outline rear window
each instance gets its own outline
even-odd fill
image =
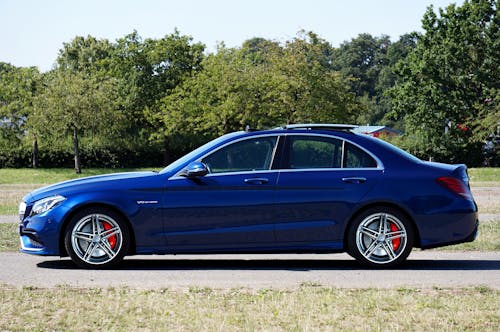
[[[346,142],[345,153],[345,157],[344,168],[377,168],[377,162],[367,153],[361,149],[354,145]]]
[[[377,144],[381,145],[385,148],[398,155],[403,158],[408,159],[414,162],[421,162],[423,161],[408,152],[401,149],[381,139],[367,136],[367,138],[372,140]]]

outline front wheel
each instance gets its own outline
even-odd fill
[[[66,229],[65,238],[65,246],[68,253],[72,260],[79,266],[85,268],[109,268],[117,265],[123,258],[128,250],[130,242],[130,237],[128,228],[122,217],[110,209],[104,208],[89,208],[78,213],[71,219]]]
[[[357,216],[351,225],[348,234],[348,250],[350,255],[363,264],[372,267],[391,267],[401,263],[407,258],[413,246],[414,233],[412,225],[404,215],[396,209],[385,207],[375,207],[367,210]]]

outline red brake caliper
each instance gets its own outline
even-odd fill
[[[108,238],[108,241],[110,245],[111,249],[114,249],[116,245],[117,240],[116,235],[113,235]],[[111,229],[112,227],[109,223],[105,222],[102,222],[103,226],[106,231]]]
[[[393,248],[396,251],[399,247],[401,243],[401,239],[399,238],[397,238],[392,240]],[[391,232],[395,232],[399,230],[397,226],[393,223],[390,223],[390,228]]]

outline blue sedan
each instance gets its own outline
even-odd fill
[[[277,253],[320,253],[347,252],[362,264],[373,267],[388,267],[397,265],[406,259],[414,246],[424,249],[471,241],[476,237],[478,225],[477,207],[471,194],[465,165],[451,165],[423,161],[379,139],[351,132],[354,126],[340,125],[307,124],[287,126],[270,130],[237,132],[222,136],[196,149],[168,166],[160,172],[134,172],[90,177],[59,183],[36,190],[25,196],[19,206],[21,251],[27,254],[69,256],[78,266],[86,268],[107,268],[117,266],[126,255],[145,254]]]

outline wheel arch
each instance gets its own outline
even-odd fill
[[[68,256],[68,254],[65,247],[64,240],[67,227],[70,221],[75,215],[83,210],[90,208],[106,208],[111,210],[115,213],[119,215],[125,222],[128,228],[130,236],[130,244],[129,249],[127,254],[131,255],[135,253],[136,248],[135,235],[133,228],[130,221],[126,215],[119,209],[112,205],[103,203],[88,203],[79,206],[66,215],[62,223],[59,235],[59,252],[61,257]]]
[[[362,206],[357,209],[351,216],[348,221],[344,230],[343,242],[344,250],[347,250],[348,246],[348,234],[351,226],[355,219],[362,213],[367,210],[371,208],[378,207],[385,207],[392,208],[403,214],[408,220],[411,224],[413,228],[414,234],[414,247],[420,248],[421,244],[419,230],[414,220],[409,212],[405,209],[399,205],[391,202],[380,201],[378,202],[372,202],[368,204]]]

